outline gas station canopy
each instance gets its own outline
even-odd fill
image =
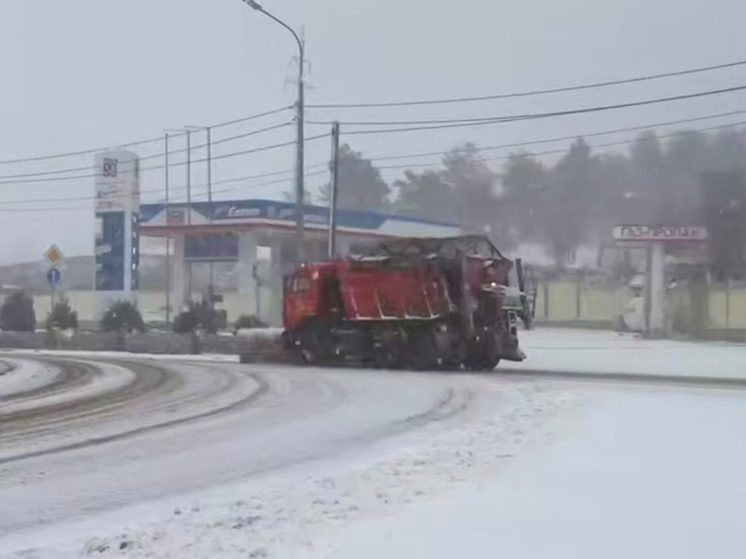
[[[190,204],[145,204],[140,207],[140,235],[155,237],[164,237],[176,234],[216,234],[265,229],[294,231],[296,226],[296,211],[294,203],[268,200],[235,200],[229,201],[199,202]],[[449,237],[461,234],[461,229],[456,225],[405,216],[362,211],[338,210],[337,215],[337,230],[339,234],[381,238],[408,237]],[[304,205],[304,229],[309,233],[326,234],[329,226],[329,208],[320,206]]]

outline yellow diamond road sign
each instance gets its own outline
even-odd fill
[[[63,254],[59,248],[55,245],[52,245],[44,254],[45,259],[51,264],[54,265],[58,264],[63,258]]]

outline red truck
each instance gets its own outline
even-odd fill
[[[352,361],[383,368],[492,370],[502,359],[519,361],[526,357],[518,346],[517,320],[527,318],[521,266],[504,257],[485,236],[467,236],[447,239],[400,239],[354,248],[350,257],[303,265],[285,278],[283,303],[284,341],[287,349],[296,352],[307,364],[332,364]],[[511,286],[511,276],[515,276],[517,285]]]

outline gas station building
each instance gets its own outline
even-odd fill
[[[141,205],[139,211],[139,236],[171,239],[170,301],[173,310],[178,312],[194,295],[190,280],[190,267],[195,263],[235,263],[238,307],[229,309],[232,316],[257,314],[257,301],[260,296],[257,281],[260,276],[265,291],[270,290],[268,306],[262,309],[262,318],[278,325],[281,318],[282,277],[293,269],[297,240],[295,203],[257,199],[204,202]],[[444,237],[460,235],[459,226],[411,217],[361,211],[339,210],[337,214],[337,249],[340,254],[347,253],[351,243],[398,237]],[[304,205],[304,254],[307,261],[326,259],[329,227],[329,208],[320,206]],[[269,255],[269,269],[257,274],[260,247],[265,247],[263,253]]]

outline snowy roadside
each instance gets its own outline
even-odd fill
[[[666,340],[647,340],[635,334],[622,334],[613,332],[550,328],[520,332],[521,346],[529,358],[521,363],[508,363],[499,367],[522,371],[557,371],[562,372],[655,375],[730,378],[746,378],[746,345],[721,342],[697,342]]]
[[[383,441],[365,449],[350,449],[345,455],[297,466],[237,484],[134,507],[70,525],[51,526],[40,531],[3,539],[0,552],[20,552],[12,557],[48,559],[81,555],[143,557],[291,557],[315,550],[317,539],[329,537],[348,524],[396,513],[411,504],[447,495],[460,487],[491,476],[509,466],[516,457],[560,427],[555,421],[550,432],[546,427],[557,416],[572,417],[582,402],[575,392],[529,382],[503,384],[487,378],[469,377],[467,381],[475,387],[474,400],[465,413]],[[136,524],[123,519],[140,518]],[[29,550],[32,545],[41,549]]]
[[[620,391],[586,406],[584,422],[536,452],[518,457],[513,467],[485,483],[466,485],[451,497],[414,505],[400,514],[359,523],[317,545],[317,549],[301,556],[305,559],[412,559],[493,558],[528,559],[689,559],[739,557],[746,555],[743,520],[746,515],[746,498],[744,437],[746,420],[746,395],[743,391],[713,390],[664,391],[656,389]]]

